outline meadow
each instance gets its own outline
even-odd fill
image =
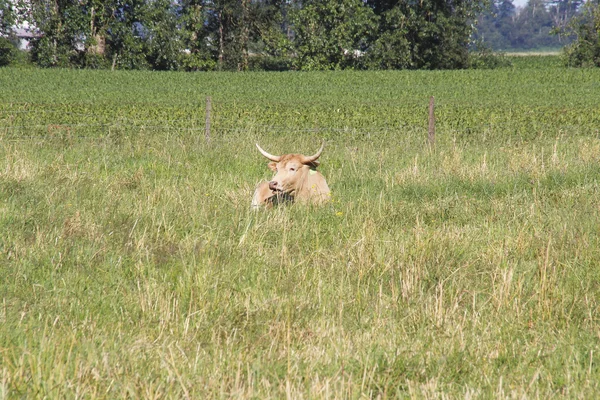
[[[542,68],[534,58],[499,70],[278,73],[178,73],[66,70],[0,69],[0,398],[595,398],[600,390],[600,69],[563,69],[553,62]],[[257,141],[270,153],[313,153],[326,140],[320,168],[333,192],[332,202],[320,208],[294,205],[255,212],[249,206],[255,185],[272,174],[253,144]],[[427,145],[427,110],[430,95],[436,99],[436,146]],[[205,97],[212,98],[211,141],[205,141]]]

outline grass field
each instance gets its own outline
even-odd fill
[[[289,73],[173,73],[0,69],[0,398],[595,398],[600,391],[600,70],[541,68],[537,66],[490,71]],[[323,138],[327,141],[320,168],[333,191],[333,201],[321,208],[290,206],[255,213],[249,208],[254,185],[271,174],[254,145],[257,140],[269,153],[315,152]],[[437,139],[435,150],[427,146],[427,108],[430,95],[436,97]],[[204,141],[205,96],[212,96],[211,142]]]

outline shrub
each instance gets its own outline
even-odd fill
[[[584,7],[580,17],[574,18],[569,27],[569,30],[576,35],[576,39],[572,44],[565,47],[563,55],[566,66],[577,67],[600,67],[600,5],[587,2]]]
[[[494,53],[492,49],[482,41],[477,41],[474,46],[474,48],[469,54],[469,68],[476,69],[493,69],[495,68],[511,66],[511,61],[506,57],[504,53]]]
[[[8,38],[0,37],[0,67],[8,65],[16,58],[17,54],[17,50],[15,46]]]

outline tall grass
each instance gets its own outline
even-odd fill
[[[0,397],[11,398],[183,398],[538,397],[593,398],[600,388],[599,350],[600,249],[600,138],[588,120],[598,92],[593,90],[595,72],[572,72],[562,81],[515,81],[515,88],[537,86],[550,97],[539,101],[564,110],[563,123],[515,114],[511,107],[535,108],[535,93],[516,92],[513,107],[504,101],[509,89],[495,98],[437,100],[452,103],[451,114],[439,109],[437,149],[426,148],[426,131],[416,126],[382,124],[393,119],[375,107],[337,118],[336,111],[310,104],[310,93],[294,106],[291,93],[309,89],[300,84],[326,80],[327,74],[211,74],[210,79],[230,79],[243,86],[268,77],[290,93],[257,104],[237,86],[219,86],[224,100],[229,87],[231,118],[214,124],[213,140],[208,145],[194,126],[179,82],[204,78],[187,74],[140,74],[175,92],[151,99],[125,92],[132,103],[110,102],[108,74],[85,72],[89,92],[103,99],[86,103],[80,86],[51,93],[27,95],[27,83],[19,82],[21,92],[3,93],[0,143]],[[328,137],[321,168],[333,191],[333,201],[320,209],[295,205],[255,213],[248,207],[255,184],[271,175],[253,143],[257,138],[270,153],[314,152],[323,133]],[[407,75],[352,74],[330,95],[318,100],[350,111],[362,103],[351,94],[367,80],[384,98],[389,76],[449,95],[444,79],[461,79],[471,93],[482,93],[498,71]],[[26,71],[32,81],[64,89],[66,78],[78,79],[80,71]],[[486,124],[466,112],[478,101],[497,116],[497,124]],[[396,108],[425,125],[427,102],[421,109]],[[86,128],[70,113],[79,106],[90,120]],[[298,113],[298,130],[288,134],[280,126],[294,128],[291,109]],[[561,82],[581,79],[582,87],[573,90]],[[109,119],[113,109],[115,118],[130,116],[117,124]],[[203,130],[200,108],[195,127]],[[282,125],[266,128],[268,118]],[[247,114],[253,107],[265,114]],[[131,75],[116,73],[115,81]],[[245,130],[226,131],[237,124]],[[469,133],[459,128],[472,123]],[[150,121],[138,123],[141,113]],[[356,130],[350,122],[364,123]]]

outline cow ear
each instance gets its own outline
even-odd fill
[[[318,161],[313,161],[311,162],[307,164],[305,164],[312,168],[315,168],[319,166],[320,164],[320,162]]]
[[[268,165],[268,166],[272,171],[276,172],[277,170],[277,163],[275,162],[270,162]]]

